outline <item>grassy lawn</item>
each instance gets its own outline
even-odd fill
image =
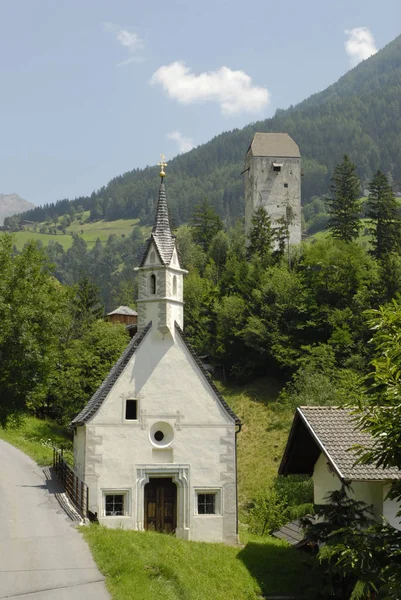
[[[276,403],[280,388],[276,380],[269,378],[260,379],[245,387],[227,387],[219,386],[226,400],[240,418],[243,424],[242,429],[237,439],[238,443],[238,481],[240,516],[245,516],[247,504],[263,490],[269,487],[277,472],[293,417],[293,410]]]
[[[67,450],[72,450],[72,443],[71,439],[65,431],[57,425],[51,422],[43,421],[33,417],[24,417],[18,425],[14,426],[10,426],[5,429],[0,426],[0,438],[13,445],[21,450],[41,466],[51,465],[53,460],[53,453],[52,446],[62,447]]]
[[[96,524],[81,530],[101,571],[105,575],[109,591],[115,600],[150,600],[156,598],[168,600],[256,600],[262,594],[304,595],[309,599],[313,599],[312,584],[316,577],[312,570],[308,556],[291,548],[281,541],[269,538],[249,540],[245,547],[229,547],[222,544],[215,544],[183,541],[171,536],[149,532],[139,532],[107,529]]]

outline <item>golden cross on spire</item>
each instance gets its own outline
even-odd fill
[[[165,155],[163,154],[160,155],[161,159],[161,160],[158,164],[161,168],[160,172],[160,176],[162,179],[165,175],[164,167],[168,166],[168,165],[165,161]]]

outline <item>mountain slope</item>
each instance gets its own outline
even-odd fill
[[[13,193],[11,194],[0,194],[0,225],[2,225],[5,218],[15,214],[30,210],[34,205],[21,198],[18,194]]]
[[[304,204],[314,195],[325,193],[334,167],[346,152],[358,166],[358,172],[364,186],[378,168],[391,175],[395,183],[401,180],[401,35],[375,55],[358,65],[325,90],[286,110],[278,110],[274,117],[250,125],[242,129],[221,134],[205,144],[168,162],[168,197],[173,219],[177,224],[189,220],[194,205],[206,196],[226,220],[243,214],[243,184],[241,174],[244,156],[253,135],[256,131],[277,132],[288,132],[300,147],[304,173],[302,193]],[[137,169],[118,177],[89,197],[78,198],[72,202],[73,207],[80,205],[92,212],[92,219],[141,218],[142,223],[149,223],[153,215],[158,186],[157,167],[149,167],[142,170]],[[65,201],[26,213],[25,218],[43,221],[46,215],[62,214],[70,210],[71,203]]]

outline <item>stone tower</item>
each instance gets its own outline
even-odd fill
[[[151,234],[146,243],[140,266],[136,269],[139,273],[138,282],[138,297],[137,301],[138,315],[138,332],[152,322],[163,335],[169,332],[174,338],[175,332],[175,322],[183,329],[183,276],[188,272],[181,268],[176,242],[170,228],[165,188],[163,180],[164,174],[162,169],[158,201],[155,219]]]
[[[273,228],[277,228],[281,218],[288,220],[289,226],[289,241],[291,245],[301,243],[301,159],[298,146],[287,133],[256,133],[247,152],[245,159],[245,229],[247,236],[252,226],[252,217],[256,209],[262,205],[270,216]]]

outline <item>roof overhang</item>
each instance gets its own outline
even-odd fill
[[[323,452],[334,471],[342,481],[343,475],[303,414],[301,409],[297,408],[281,463],[278,471],[279,475],[302,474],[309,475],[313,474],[315,464],[320,454]]]

